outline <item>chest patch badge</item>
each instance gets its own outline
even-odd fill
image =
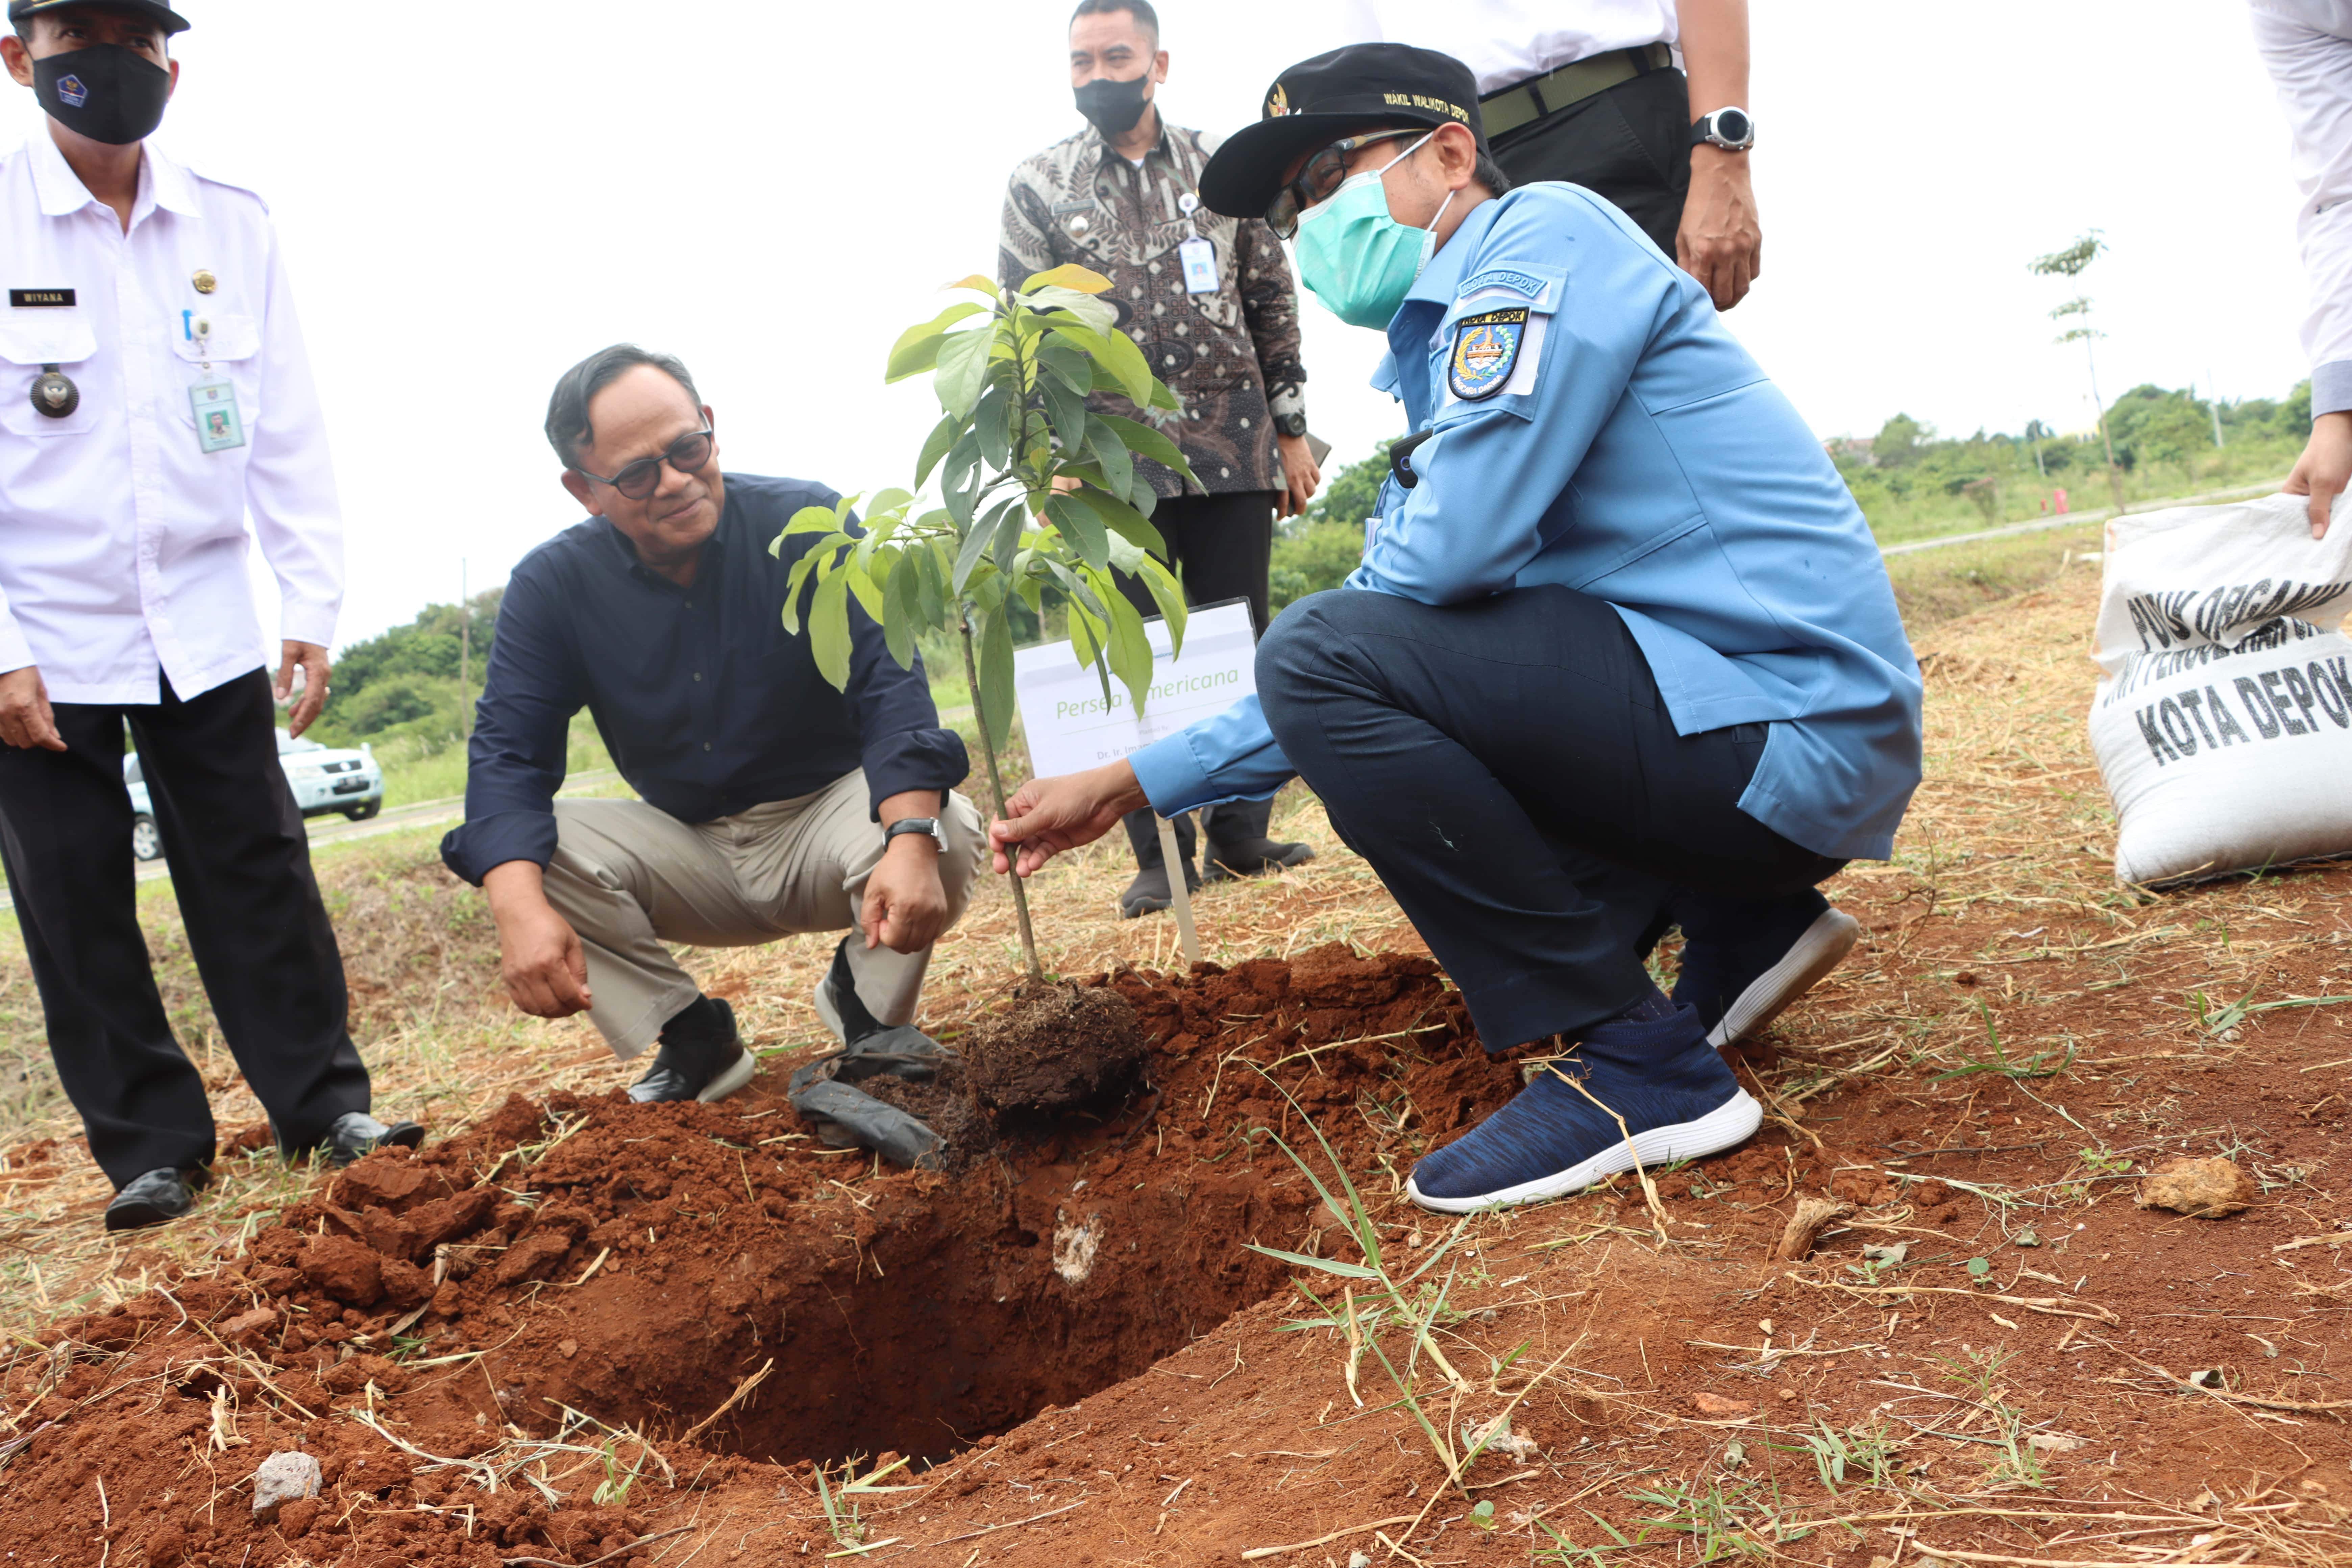
[[[1449,358],[1448,384],[1454,395],[1467,401],[1482,400],[1499,392],[1508,383],[1523,344],[1529,311],[1523,307],[1486,311],[1457,321],[1454,342]]]

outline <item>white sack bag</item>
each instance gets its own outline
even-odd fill
[[[2115,869],[2120,880],[2146,885],[2182,882],[2352,853],[2352,647],[2339,628],[2352,600],[2352,507],[2319,542],[2310,538],[2305,498],[2274,495],[2240,503],[2173,509],[2116,518],[2107,524],[2095,656],[2103,673],[2089,721],[2090,737],[2119,822]]]

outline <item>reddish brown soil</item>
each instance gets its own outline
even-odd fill
[[[816,1144],[780,1099],[785,1063],[724,1106],[647,1107],[558,1097],[414,1155],[375,1155],[260,1233],[245,1259],[49,1332],[0,1372],[0,1501],[20,1563],[581,1563],[673,1529],[614,1562],[771,1561],[834,1552],[809,1461],[909,1455],[922,1490],[863,1498],[867,1560],[947,1563],[1212,1563],[1423,1510],[1444,1479],[1417,1421],[1369,1353],[1349,1397],[1344,1341],[1286,1281],[1295,1273],[1241,1243],[1357,1256],[1275,1138],[1311,1152],[1303,1110],[1367,1192],[1391,1269],[1410,1269],[1449,1233],[1393,1197],[1410,1162],[1508,1098],[1518,1069],[1486,1058],[1429,961],[1332,949],[1182,977],[1115,976],[1152,1046],[1144,1085],[1120,1111],[1027,1129],[957,1178],[895,1173]],[[1523,1463],[1484,1458],[1466,1478],[1497,1506],[1491,1534],[1449,1493],[1430,1509],[1409,1550],[1428,1563],[1520,1560],[1546,1546],[1531,1510],[1586,1544],[1607,1544],[1585,1510],[1646,1541],[1645,1560],[1697,1547],[1640,1488],[1713,1487],[1738,1527],[1900,1509],[1903,1491],[2024,1513],[1921,1523],[1918,1546],[2109,1561],[2119,1548],[2047,1546],[2085,1502],[2269,1493],[2293,1525],[2341,1516],[2352,1445],[2326,1402],[2343,1399],[2345,1204],[2321,1176],[2347,1106],[2299,1069],[2352,1053],[2335,1026],[2226,1069],[2172,1038],[2090,1051],[2062,1078],[1891,1069],[1825,1093],[1738,1152],[1659,1176],[1672,1240],[1661,1247],[1632,1185],[1471,1227],[1424,1282],[1449,1289],[1444,1347],[1467,1388],[1420,1375],[1429,1418],[1453,1431],[1527,1390],[1513,1424],[1542,1450]],[[2140,1136],[2112,1126],[2114,1106],[2181,1108],[2188,1132],[2232,1128],[2267,1188],[2253,1209],[2218,1222],[2141,1211],[2075,1151]],[[509,1473],[496,1489],[418,1456],[500,1463],[531,1438],[594,1444],[562,1407],[656,1438],[677,1484],[631,1439],[611,1444],[620,1467],[645,1471],[621,1505],[593,1501],[606,1465],[574,1452],[530,1467],[559,1503]],[[1876,1423],[1900,1442],[1893,1487],[1829,1489],[1801,1439]],[[268,1453],[300,1445],[323,1461],[325,1493],[257,1524],[244,1489]],[[1881,882],[1845,896],[1874,932],[1853,981],[1872,982],[1919,933],[1910,894]],[[1860,1206],[1801,1268],[1763,1261],[1796,1196],[1829,1192]],[[1870,1520],[1782,1542],[1791,1558],[1861,1567],[1898,1546]],[[1904,976],[2004,1016],[2018,995],[1953,967]],[[2036,1487],[1993,1476],[2003,1426],[2044,1436]],[[1859,1249],[1900,1239],[1911,1256],[1887,1280],[1924,1293],[1871,1296]],[[2017,1214],[1952,1184],[2040,1192],[2063,1178],[2083,1195]],[[1989,951],[2007,915],[1938,917],[1949,952]],[[2277,993],[2311,992],[2335,955],[2282,952]],[[2129,994],[2075,996],[2083,1028],[2158,1005]],[[1323,1568],[1378,1542],[1360,1532],[1276,1561]],[[2284,879],[2298,898],[2352,892],[2352,869]],[[1748,1059],[1776,1075],[1809,1047],[1784,1032]],[[1952,1373],[1993,1347],[2012,1357],[1970,1388]],[[773,1374],[689,1441],[687,1435],[772,1360]],[[2221,1396],[2159,1378],[2220,1368]],[[215,1408],[235,1412],[236,1445],[215,1443]],[[1328,1300],[1339,1281],[1297,1275]]]
[[[992,1010],[968,1026],[958,1040],[969,1083],[983,1104],[992,1109],[1066,1110],[1129,1088],[1147,1049],[1132,1007],[1115,991],[1070,984],[1034,984],[1024,986],[1000,1011]]]

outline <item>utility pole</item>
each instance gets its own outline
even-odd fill
[[[2217,449],[2224,447],[2223,433],[2219,415],[2218,387],[2209,367],[2208,373],[2209,400],[2209,412],[2211,417],[2214,442]]]
[[[470,697],[470,600],[468,595],[467,562],[461,557],[461,657],[460,674],[461,732],[469,741],[474,722],[473,705]]]

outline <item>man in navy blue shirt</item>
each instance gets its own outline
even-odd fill
[[[919,659],[903,668],[889,656],[880,626],[852,605],[852,677],[836,691],[780,621],[788,573],[812,534],[770,547],[799,509],[837,502],[836,492],[803,480],[720,473],[711,414],[677,360],[624,344],[604,350],[566,373],[552,395],[545,432],[563,464],[562,484],[592,515],[527,554],[507,585],[470,750],[466,822],[442,846],[451,870],[485,889],[499,931],[506,984],[519,1007],[545,1018],[586,1012],[623,1060],[659,1041],[655,1066],[629,1092],[635,1100],[717,1100],[741,1089],[754,1070],[727,1002],[705,996],[662,944],[752,945],[796,932],[847,931],[815,998],[820,1018],[850,1047],[887,1038],[892,1050],[937,1049],[910,1028],[932,944],[965,908],[982,843],[978,813],[952,789],[969,772],[961,739],[940,726]],[[554,800],[565,771],[569,721],[585,706],[637,800]]]

